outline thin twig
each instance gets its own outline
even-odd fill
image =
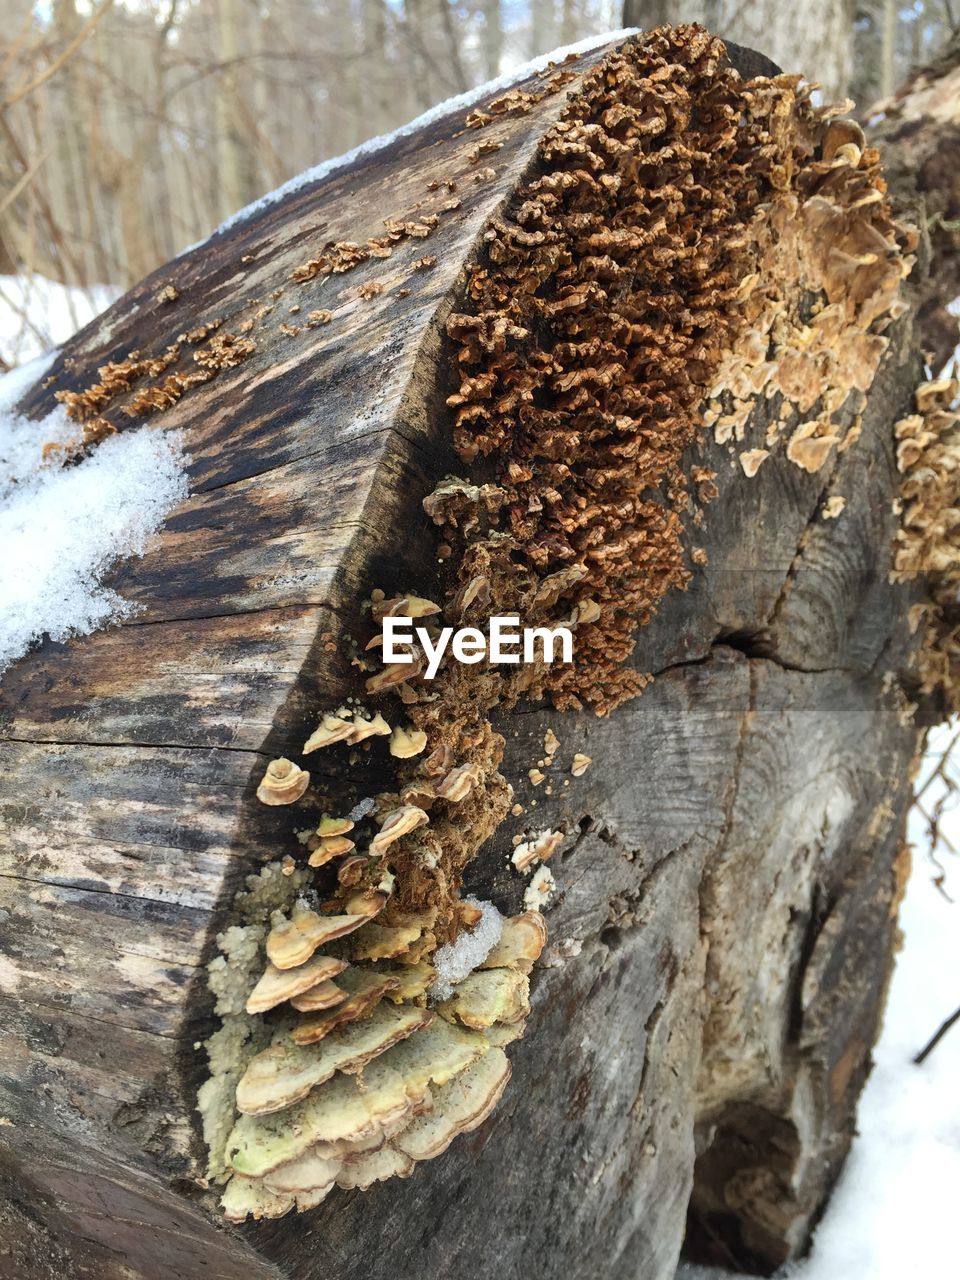
[[[941,1025],[933,1036],[919,1053],[913,1059],[914,1064],[921,1065],[951,1028],[960,1020],[960,1007],[958,1007]]]
[[[29,169],[23,172],[15,184],[0,201],[0,216],[12,204],[31,181],[46,160],[48,152],[44,151],[38,159],[33,163]]]
[[[955,746],[960,739],[960,731],[952,739],[946,748],[941,754],[936,766],[930,773],[921,787],[914,795],[914,802],[919,801],[932,782],[939,776],[945,779],[944,769]]]
[[[100,6],[96,9],[55,59],[31,81],[16,88],[4,100],[3,106],[7,109],[34,91],[54,75],[91,33],[104,15],[113,6],[113,0],[103,0]]]

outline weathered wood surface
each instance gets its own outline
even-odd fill
[[[921,343],[935,372],[950,361],[960,339],[960,323],[948,306],[960,295],[960,36],[955,35],[945,49],[927,66],[914,70],[905,84],[891,98],[875,105],[867,114],[870,140],[882,148],[889,186],[901,208],[910,209],[925,229],[929,266],[913,280]]]
[[[894,486],[891,423],[908,410],[919,371],[905,318],[887,355],[858,441],[827,475],[808,476],[777,456],[748,481],[727,451],[706,439],[688,459],[716,470],[719,490],[696,537],[710,561],[640,634],[635,664],[656,677],[642,697],[606,720],[524,706],[499,722],[507,741],[506,774],[529,813],[506,824],[470,870],[469,886],[516,910],[525,884],[508,865],[511,836],[531,820],[572,833],[553,862],[560,892],[548,912],[551,946],[534,982],[534,1009],[504,1102],[482,1128],[407,1180],[334,1196],[307,1217],[226,1230],[207,1191],[193,1105],[204,1062],[194,1046],[213,1026],[203,969],[243,874],[283,849],[288,820],[253,797],[265,761],[307,735],[316,711],[355,689],[347,660],[331,650],[370,587],[428,586],[436,548],[419,503],[451,461],[441,331],[477,235],[528,164],[538,137],[563,106],[562,92],[483,131],[504,146],[488,161],[467,158],[477,139],[458,113],[272,205],[151,277],[74,340],[26,407],[40,417],[56,388],[84,386],[96,367],[135,348],[158,352],[183,329],[222,316],[227,328],[273,304],[252,331],[256,352],[164,412],[186,437],[193,497],[172,517],[155,550],[117,574],[116,587],[143,607],[135,620],[68,645],[44,644],[3,677],[0,878],[0,1116],[0,1276],[139,1278],[516,1276],[665,1278],[673,1274],[692,1194],[690,1240],[713,1257],[768,1267],[803,1243],[846,1149],[877,1023],[893,933],[894,869],[916,730],[903,723],[895,678],[906,662],[905,589],[887,584]],[[384,219],[432,213],[450,196],[426,184],[451,178],[460,202],[430,235],[325,283],[291,284],[290,273],[328,240],[376,236]],[[525,777],[548,727],[595,762],[576,786],[535,791]],[[285,336],[295,306],[339,308],[332,324]],[[847,499],[842,520],[822,520],[823,502],[835,493]],[[330,758],[316,786],[337,786],[347,766]],[[366,280],[386,284],[379,297],[356,297]],[[180,290],[175,303],[157,301],[167,282]]]

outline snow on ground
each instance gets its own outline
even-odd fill
[[[45,634],[58,641],[75,634],[84,634],[131,612],[130,604],[102,585],[107,572],[121,559],[143,554],[173,508],[188,495],[179,439],[154,427],[143,427],[109,438],[78,465],[63,467],[61,453],[44,458],[44,444],[64,444],[77,440],[77,429],[60,406],[41,422],[29,421],[13,412],[18,400],[47,373],[56,352],[37,358],[0,378],[0,672]],[[70,333],[71,316],[65,312],[65,290],[34,281],[20,296],[39,298],[47,331]],[[0,334],[11,331],[10,318],[0,298]]]
[[[960,1024],[949,1031],[921,1066],[912,1060],[960,1003],[960,859],[941,843],[931,860],[922,817],[914,810],[909,835],[914,847],[914,868],[899,918],[906,939],[894,973],[882,1034],[874,1053],[875,1065],[861,1100],[858,1116],[858,1134],[823,1221],[817,1229],[810,1257],[779,1273],[794,1280],[944,1280],[958,1274],[955,1214],[960,1176]],[[927,810],[952,785],[960,786],[960,760],[948,766],[949,785],[939,780],[922,797]],[[940,831],[955,848],[960,848],[960,805],[946,809]],[[728,1272],[681,1265],[677,1280],[732,1280]],[[954,724],[933,731],[927,760],[942,753],[957,729]],[[935,882],[943,869],[944,879],[940,889]]]
[[[307,185],[319,181],[332,173],[382,149],[455,111],[468,109],[484,96],[507,88],[547,68],[550,63],[561,63],[568,55],[587,53],[603,44],[638,33],[638,28],[625,28],[589,37],[513,67],[497,78],[440,103],[390,133],[367,140],[342,155],[328,159],[310,168],[236,212],[219,225],[212,234],[216,235],[248,219],[262,210]],[[200,241],[183,249],[181,256],[206,242]]]
[[[15,276],[0,276],[0,358],[6,366],[20,365],[61,344],[113,302],[124,290],[110,285],[95,285],[88,289],[69,287],[35,274]]]

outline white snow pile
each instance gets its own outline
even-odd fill
[[[102,585],[104,575],[122,559],[143,554],[173,508],[188,495],[179,438],[148,426],[109,437],[78,465],[63,467],[55,455],[45,463],[41,452],[45,443],[76,440],[78,430],[60,407],[41,422],[29,421],[12,412],[24,392],[48,370],[54,355],[39,359],[0,378],[0,672],[26,652],[33,642],[45,635],[58,642],[90,631],[133,612],[133,605]]]
[[[639,34],[639,28],[624,28],[589,37],[568,46],[562,47],[512,68],[497,78],[440,103],[390,133],[366,140],[348,152],[320,163],[295,176],[277,188],[247,205],[223,221],[212,234],[219,234],[256,214],[307,185],[321,180],[361,158],[370,155],[456,111],[468,109],[486,95],[507,89],[530,76],[545,70],[550,63],[559,63],[572,54],[584,54],[608,42]],[[185,248],[180,256],[193,250],[206,241],[199,241]]]
[[[444,1000],[453,995],[455,986],[481,965],[500,940],[503,926],[503,917],[493,903],[468,896],[463,901],[481,911],[481,917],[472,930],[463,929],[455,941],[444,945],[434,953],[433,962],[436,972],[436,977],[430,988],[430,995],[437,1000]]]

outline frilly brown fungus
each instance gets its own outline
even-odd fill
[[[193,387],[209,382],[221,371],[235,367],[257,350],[252,339],[220,330],[221,320],[214,320],[181,334],[158,355],[148,356],[137,350],[132,351],[122,360],[109,362],[98,369],[98,380],[80,391],[58,391],[55,396],[64,404],[68,418],[84,424],[82,442],[69,454],[73,459],[82,456],[120,428],[118,423],[104,416],[104,410],[116,407],[126,418],[136,418],[166,409],[174,404]]]
[[[555,665],[532,682],[527,692],[547,691],[559,707],[589,705],[602,714],[643,688],[644,678],[627,667],[636,626],[647,620],[666,592],[687,582],[681,542],[688,489],[680,458],[702,427],[704,401],[716,401],[706,416],[739,439],[756,395],[781,393],[803,418],[787,417],[788,455],[807,471],[821,467],[849,433],[886,343],[881,330],[895,313],[910,238],[892,222],[875,151],[863,146],[857,127],[813,106],[796,76],[745,81],[723,65],[723,46],[697,27],[656,30],[612,54],[589,76],[539,146],[537,170],[487,230],[480,259],[470,270],[466,305],[447,321],[460,384],[448,398],[459,456],[484,479],[445,480],[424,504],[448,543],[460,549],[455,599],[481,571],[495,586],[491,612],[562,622],[574,615],[577,626],[574,666]],[[753,475],[772,443],[742,452],[743,469]],[[559,573],[572,573],[551,600],[542,587]],[[488,121],[476,113],[467,123],[481,127]]]

